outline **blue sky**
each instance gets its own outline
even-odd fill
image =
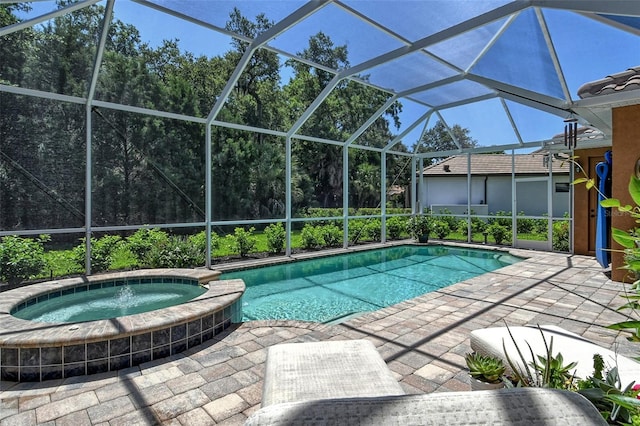
[[[578,88],[583,84],[640,64],[640,50],[639,37],[610,27],[575,13],[556,10],[544,10],[544,15],[571,95],[575,100]],[[347,45],[349,49],[351,66],[376,56],[383,51],[399,46],[398,41],[377,31],[372,30],[332,4],[308,18],[303,25],[299,25],[272,42],[274,46],[296,52],[306,47],[309,36],[315,34],[320,26],[332,39],[335,45]],[[138,28],[142,38],[153,46],[160,44],[163,39],[179,39],[180,48],[198,55],[214,56],[222,54],[230,48],[230,38],[226,36],[142,6],[129,0],[116,0],[115,14],[117,18]],[[516,142],[515,135],[500,102],[495,99],[477,105],[445,110],[441,113],[448,124],[459,124],[470,129],[472,137],[482,145],[497,145]],[[515,103],[507,102],[524,141],[543,140],[563,130],[563,118],[535,111]],[[173,2],[199,18],[224,27],[232,1],[215,1],[192,0],[188,2]],[[280,19],[301,5],[300,1],[261,2],[244,0],[240,4],[246,17],[253,18],[259,11],[264,11],[269,19]],[[505,78],[516,79],[521,71],[526,84],[542,86],[550,82],[538,81],[532,64],[527,64],[527,54],[534,55],[536,47],[533,42],[523,46],[524,52],[514,51],[508,65],[519,64],[524,71],[503,70]],[[454,54],[459,51],[456,43],[467,44],[477,40],[479,46],[483,45],[479,32],[433,47],[434,53],[446,55],[446,59],[463,68],[468,65]],[[356,0],[347,2],[354,8],[364,10],[376,19],[383,19],[388,13],[388,3],[372,1],[360,3]],[[405,101],[400,132],[424,112],[425,108]],[[480,7],[477,2],[466,3],[461,0],[453,0],[448,3],[457,6],[456,14],[463,13],[466,7]],[[55,9],[54,2],[35,2],[33,14]],[[497,41],[494,54],[509,57],[508,47],[499,46]],[[401,29],[404,23],[389,17],[384,24]],[[417,139],[422,125],[404,141],[408,146]],[[504,40],[518,35],[514,25],[508,31]],[[426,8],[430,2],[414,2],[412,8]],[[282,73],[283,85],[288,80],[290,73],[286,69]],[[440,17],[439,21],[428,25],[445,25],[447,17]],[[495,31],[502,23],[497,21],[490,30]],[[485,37],[491,37],[491,32],[485,31]],[[435,124],[436,120],[432,118],[429,125]],[[517,18],[526,21],[526,16]]]

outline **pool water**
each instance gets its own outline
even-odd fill
[[[242,278],[247,286],[242,299],[243,321],[275,319],[292,319],[326,323],[339,322],[355,314],[377,310],[517,262],[521,259],[502,252],[464,249],[440,246],[401,246],[328,257],[222,274],[221,279]]]
[[[39,322],[58,323],[89,321],[113,318],[146,312],[179,304],[186,302],[205,293],[207,289],[197,285],[159,283],[151,283],[105,287],[67,294],[28,306],[12,314],[16,317]]]

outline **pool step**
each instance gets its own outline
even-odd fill
[[[331,319],[323,322],[323,324],[332,325],[336,325],[345,322],[349,320],[360,316],[369,312],[351,312],[346,314],[345,314]]]

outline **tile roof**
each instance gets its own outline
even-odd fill
[[[511,168],[512,164],[511,155],[505,154],[481,154],[479,155],[474,155],[471,160],[471,171],[472,175],[507,175],[511,174]],[[438,176],[467,175],[467,155],[451,156],[440,162],[423,169],[423,176]],[[548,174],[548,169],[544,163],[545,154],[521,154],[514,155],[515,161],[515,170],[516,174],[533,174],[537,175]],[[570,170],[567,164],[561,165],[562,161],[554,159],[553,164],[554,173],[568,174]]]
[[[625,71],[608,76],[606,78],[591,82],[586,83],[578,89],[578,96],[583,99],[586,98],[629,90],[640,89],[640,66],[636,66],[628,69]]]

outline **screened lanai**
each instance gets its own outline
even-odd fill
[[[99,0],[20,3],[2,0],[0,7],[0,236],[49,234],[61,244],[86,239],[86,273],[91,273],[91,237],[151,227],[186,233],[205,231],[207,243],[206,266],[211,266],[212,234],[224,235],[237,226],[260,228],[282,222],[286,232],[286,255],[292,254],[292,233],[308,222],[339,220],[344,248],[354,244],[354,219],[374,220],[379,231],[373,240],[386,242],[388,220],[433,211],[425,197],[425,169],[451,156],[466,156],[466,194],[448,204],[464,207],[456,216],[472,226],[471,216],[487,219],[498,212],[471,206],[488,204],[487,195],[480,196],[471,171],[490,154],[512,155],[511,167],[502,171],[512,182],[504,192],[515,201],[520,178],[522,195],[543,192],[544,208],[520,212],[514,201],[508,213],[515,226],[519,216],[547,221],[546,249],[552,249],[553,223],[572,220],[574,209],[571,196],[555,200],[556,184],[569,184],[578,170],[562,162],[577,148],[608,147],[612,142],[612,108],[640,103],[640,90],[634,87],[581,99],[580,86],[640,65],[640,3],[635,1],[436,1],[193,1]],[[533,175],[517,171],[517,155],[532,155],[544,170]],[[574,140],[563,133],[567,125],[580,130]],[[513,227],[513,245],[518,241],[517,226]]]

